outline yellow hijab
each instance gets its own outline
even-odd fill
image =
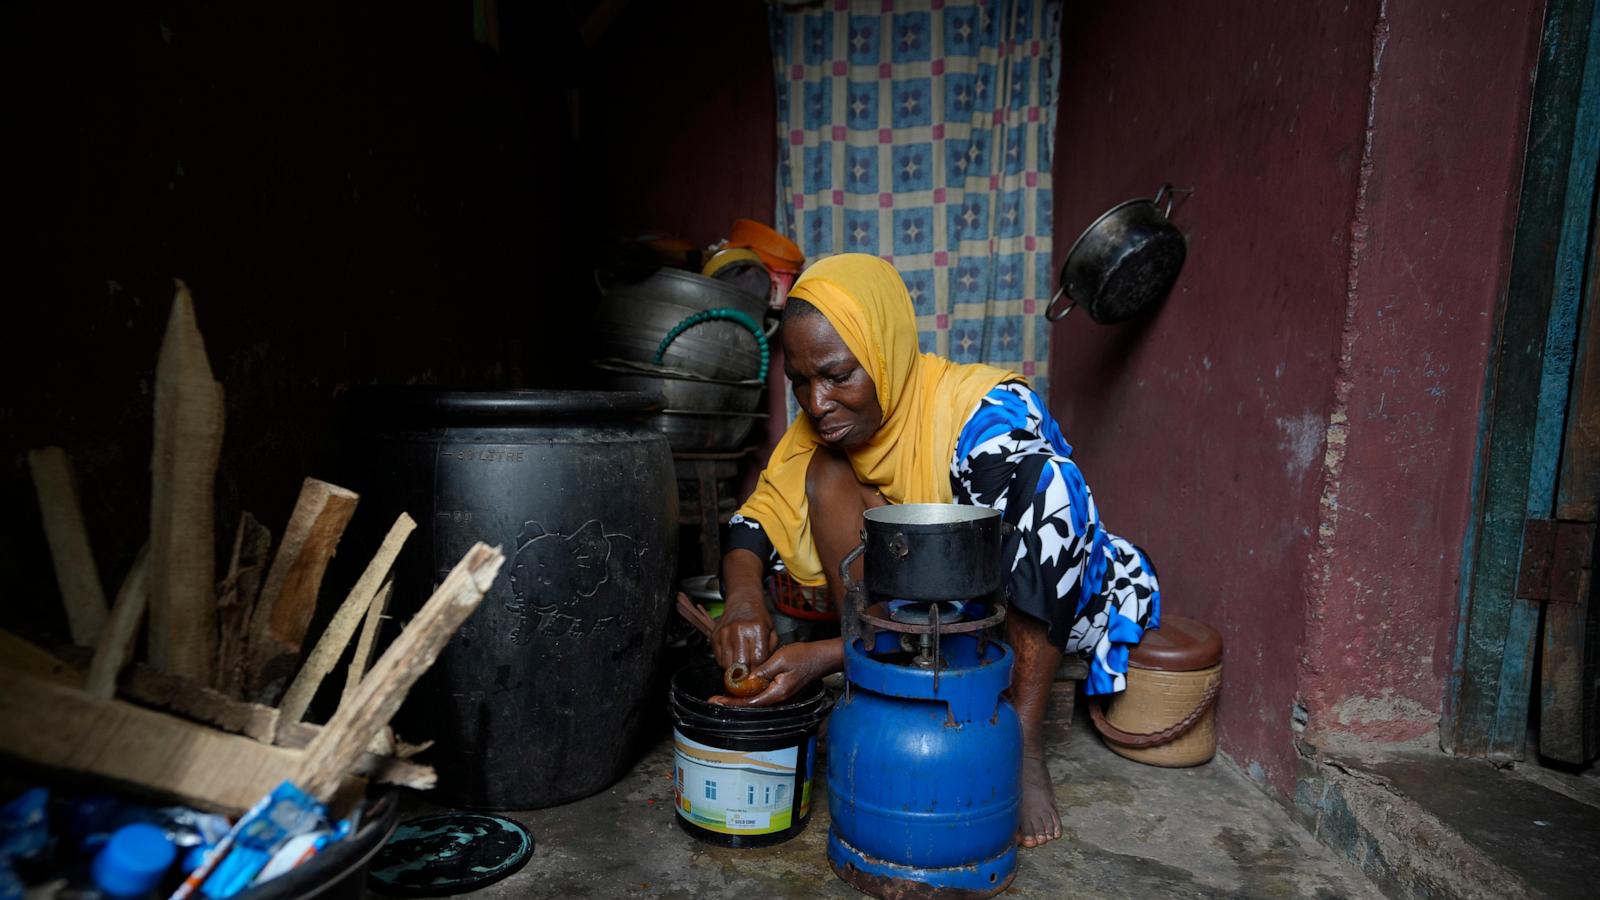
[[[822,313],[874,381],[884,420],[868,442],[847,454],[859,481],[877,488],[892,503],[952,502],[949,469],[961,426],[984,395],[1002,382],[1023,379],[1011,371],[983,365],[962,365],[918,350],[918,333],[912,300],[898,272],[887,262],[867,254],[844,254],[819,261],[805,272],[788,295],[810,303]],[[738,512],[760,523],[792,576],[806,586],[825,584],[824,570],[811,536],[805,489],[806,474],[812,455],[820,443],[809,417],[802,414],[791,424],[761,474],[756,490]]]

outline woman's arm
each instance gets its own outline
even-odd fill
[[[749,549],[733,548],[723,556],[721,582],[725,610],[712,635],[711,642],[718,664],[726,668],[738,663],[754,668],[766,661],[779,642],[770,617],[765,605],[762,582],[766,567],[760,557]]]

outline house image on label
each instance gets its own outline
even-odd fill
[[[698,747],[680,755],[676,761],[674,785],[680,811],[697,824],[716,830],[764,830],[787,827],[794,800],[794,765],[765,758],[769,753],[726,751]]]

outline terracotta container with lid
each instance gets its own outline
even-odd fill
[[[1200,621],[1178,616],[1164,616],[1158,629],[1146,632],[1141,643],[1130,650],[1126,692],[1111,697],[1103,713],[1097,703],[1090,706],[1094,723],[1113,752],[1133,760],[1155,766],[1184,767],[1209,762],[1217,750],[1213,708],[1221,685],[1223,644],[1219,632]]]

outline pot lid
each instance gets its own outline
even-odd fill
[[[471,423],[478,424],[500,423],[516,425],[545,420],[585,420],[635,418],[661,410],[665,403],[659,394],[628,391],[519,390],[505,391],[475,391],[406,386],[372,386],[351,390],[350,407],[360,419],[399,417],[406,421],[451,424]]]
[[[1146,631],[1140,643],[1129,650],[1129,666],[1138,668],[1167,671],[1192,671],[1207,668],[1220,662],[1223,652],[1222,638],[1217,631],[1204,623],[1192,618],[1162,615],[1159,628]]]
[[[867,510],[863,515],[865,521],[878,525],[889,526],[957,526],[1000,519],[1000,512],[989,508],[950,503],[908,503],[887,505]]]

